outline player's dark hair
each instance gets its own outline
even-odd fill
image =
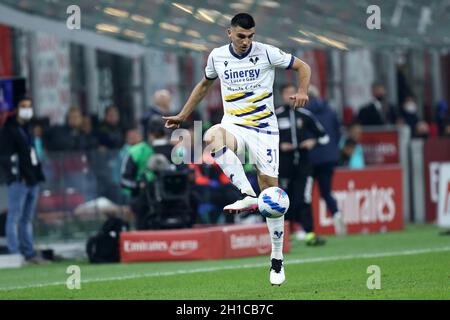
[[[254,27],[255,27],[255,22],[252,16],[246,13],[239,13],[232,18],[231,22],[231,26],[236,27],[238,26],[244,29],[250,29]]]

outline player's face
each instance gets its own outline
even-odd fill
[[[233,26],[228,29],[228,34],[231,41],[234,49],[236,53],[240,55],[244,53],[249,49],[253,39],[255,33],[255,29],[254,27],[250,29],[245,29],[239,26],[233,27],[235,26]]]

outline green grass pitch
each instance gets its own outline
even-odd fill
[[[408,226],[404,231],[379,234],[357,235],[342,237],[327,237],[328,243],[322,247],[307,247],[304,242],[292,241],[291,252],[285,255],[286,283],[280,287],[271,287],[268,280],[269,256],[263,256],[215,261],[170,262],[92,265],[84,261],[65,261],[43,266],[27,266],[20,269],[0,269],[0,299],[183,299],[252,299],[256,300],[291,299],[450,299],[450,236],[440,236],[438,227],[429,226]],[[71,290],[66,287],[66,280],[69,276],[66,272],[68,265],[78,265],[81,269],[81,288]],[[381,274],[381,289],[367,289],[367,279],[372,275],[366,272],[370,265],[379,266]]]

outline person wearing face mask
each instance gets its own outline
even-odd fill
[[[386,100],[386,91],[384,86],[380,83],[376,83],[372,85],[372,93],[373,97],[372,101],[365,106],[361,107],[356,119],[361,125],[366,126],[394,124],[396,123],[397,117],[394,106],[390,105]]]
[[[409,95],[405,97],[404,101],[400,110],[400,116],[403,121],[410,127],[412,135],[415,131],[415,128],[419,120],[417,114],[417,106],[414,97],[411,95]]]
[[[8,193],[8,212],[6,224],[6,238],[8,250],[12,254],[17,254],[22,253],[27,262],[37,264],[46,263],[47,261],[39,257],[34,247],[33,238],[32,224],[36,209],[37,202],[39,194],[39,184],[45,180],[39,159],[36,150],[34,137],[29,125],[29,123],[33,116],[33,111],[31,98],[27,97],[23,97],[18,100],[17,108],[14,113],[6,122],[0,134],[0,166],[3,170],[6,178]]]
[[[404,101],[400,110],[400,124],[402,122],[410,127],[412,137],[421,138],[427,138],[429,134],[429,128],[428,124],[424,121],[420,120],[417,114],[417,105],[415,101],[415,97],[413,95],[409,95],[405,97]]]

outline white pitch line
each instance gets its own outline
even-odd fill
[[[286,261],[286,265],[292,265],[308,263],[325,262],[356,259],[379,258],[384,257],[413,255],[429,253],[450,251],[450,247],[443,247],[439,248],[430,248],[389,252],[346,255],[299,259],[290,259]],[[114,281],[152,277],[171,276],[175,275],[188,274],[207,272],[211,272],[227,270],[233,270],[255,268],[268,266],[268,263],[253,263],[255,264],[232,265],[216,267],[189,269],[164,272],[159,272],[144,274],[136,274],[123,276],[100,278],[94,278],[81,281],[81,284],[91,283],[95,282]],[[54,282],[35,284],[24,286],[4,287],[0,288],[0,291],[17,290],[23,289],[38,288],[51,286],[66,285],[65,280],[60,282]]]

